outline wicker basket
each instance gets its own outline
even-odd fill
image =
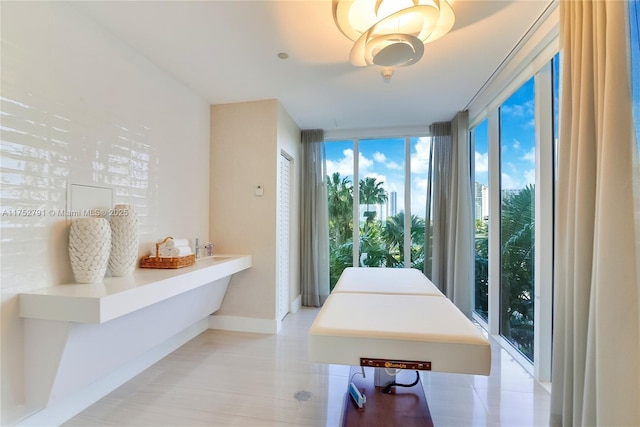
[[[178,257],[159,257],[159,251],[160,245],[164,244],[168,239],[172,239],[172,237],[167,237],[161,242],[156,244],[156,257],[147,256],[141,257],[141,268],[171,269],[175,269],[190,266],[194,264],[196,259],[194,254]]]

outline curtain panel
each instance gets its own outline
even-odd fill
[[[451,299],[462,312],[471,317],[474,278],[472,193],[471,191],[468,111],[457,113],[452,122],[431,124],[432,152],[429,168],[430,182],[428,187],[425,235],[425,273],[444,294]]]
[[[634,138],[627,56],[627,1],[583,1],[560,2],[561,84],[556,225],[554,260],[554,317],[551,410],[551,425],[640,426],[640,291],[637,237],[638,230],[634,217],[640,207],[638,200],[637,150]]]
[[[326,185],[326,165],[324,139],[323,130],[304,130],[301,135],[302,151],[301,203],[300,224],[300,278],[302,298],[302,305],[318,307],[322,305],[328,296],[330,291],[329,280],[328,205]]]

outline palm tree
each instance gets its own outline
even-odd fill
[[[528,185],[517,193],[506,195],[502,200],[501,225],[501,258],[502,270],[501,274],[502,320],[502,334],[507,337],[529,358],[533,359],[533,312],[534,236],[534,201],[535,191],[533,185]]]
[[[403,258],[404,240],[404,212],[401,212],[396,215],[387,218],[382,234],[382,238],[386,245],[387,249],[387,256],[386,267],[394,267],[401,266]]]
[[[339,172],[334,172],[331,177],[327,177],[328,205],[330,234],[336,245],[341,245],[352,233],[352,228],[353,186],[351,182],[347,177],[341,177]]]
[[[412,268],[416,268],[422,271],[424,266],[425,250],[424,252],[425,244],[425,220],[415,215],[412,215],[411,220],[411,226],[410,230],[411,236],[411,264]]]
[[[366,209],[365,214],[367,224],[369,224],[375,219],[376,211],[369,211],[370,205],[377,205],[385,203],[387,200],[387,195],[385,189],[381,186],[385,183],[383,181],[377,182],[375,177],[365,177],[364,179],[360,180],[359,187],[360,204],[366,204]]]
[[[475,311],[479,313],[484,319],[488,321],[488,222],[479,218],[475,223]]]
[[[401,212],[396,215],[387,218],[382,234],[382,238],[387,247],[387,266],[393,267],[402,265],[404,257],[404,212]],[[411,238],[411,266],[415,268],[420,268],[424,261],[424,248],[425,220],[415,215],[412,215],[410,232]]]
[[[344,269],[353,265],[353,240],[349,240],[341,245],[332,245],[330,252],[330,290],[332,291]]]
[[[385,266],[385,260],[387,252],[381,237],[382,229],[382,225],[380,221],[375,221],[362,228],[360,232],[360,238],[359,251],[362,256],[361,259],[361,266],[372,267],[381,267]]]

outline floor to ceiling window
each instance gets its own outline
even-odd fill
[[[505,101],[500,108],[500,194],[501,200],[500,225],[501,247],[500,295],[500,333],[530,360],[534,359],[534,303],[535,185],[535,130],[534,79],[531,78]]]
[[[428,184],[428,165],[430,160],[431,146],[431,139],[428,137],[413,137],[409,139],[410,155],[410,173],[409,177],[410,187],[410,210],[411,214],[410,221],[410,237],[409,242],[411,255],[410,264],[411,267],[424,271],[425,262],[432,262],[426,259],[425,240],[426,197]],[[408,224],[405,221],[405,230]]]
[[[475,190],[475,286],[474,317],[502,342],[508,351],[530,369],[537,379],[547,382],[550,378],[553,281],[553,233],[554,191],[558,121],[559,55],[548,51],[533,74],[522,74],[473,120],[470,131],[473,163],[471,179]]]
[[[473,184],[474,206],[475,243],[474,247],[475,259],[474,310],[484,321],[488,321],[488,271],[489,267],[488,236],[489,202],[488,171],[488,120],[486,119],[471,130],[472,151],[474,158],[473,166],[474,170]]]
[[[430,150],[430,139],[425,137],[403,137],[401,138],[362,139],[326,141],[328,184],[330,243],[330,272],[332,289],[344,268],[351,266],[374,267],[412,267],[422,270],[424,263],[424,247],[425,213],[428,157]]]
[[[336,141],[325,145],[328,177],[327,186],[329,217],[330,274],[330,289],[332,290],[344,268],[353,266],[353,216],[354,144],[352,140],[346,141]]]
[[[359,190],[359,207],[358,216],[360,229],[359,238],[360,265],[370,267],[393,267],[404,266],[404,231],[405,143],[404,139],[396,138],[394,139],[372,139],[360,140],[358,144],[359,150],[358,174]]]

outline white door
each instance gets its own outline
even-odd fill
[[[289,311],[289,262],[290,252],[289,250],[290,240],[290,160],[283,152],[280,158],[280,189],[279,212],[278,218],[279,224],[279,234],[278,238],[279,242],[278,279],[278,296],[277,311],[278,319],[283,319]]]

